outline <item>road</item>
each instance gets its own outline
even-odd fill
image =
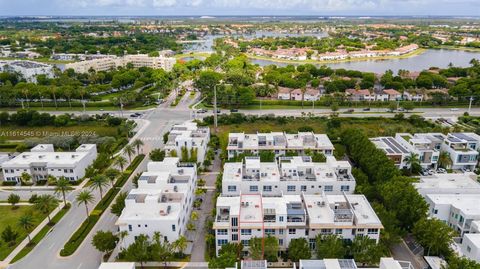
[[[98,222],[79,248],[71,257],[60,257],[59,253],[63,246],[86,218],[85,209],[83,205],[77,206],[74,200],[78,191],[73,191],[68,194],[68,199],[73,205],[71,209],[44,239],[34,249],[31,253],[18,262],[9,266],[12,269],[36,269],[40,268],[57,269],[63,269],[67,268],[76,269],[97,269],[100,263],[102,254],[93,247],[90,243],[94,234],[99,230],[105,230],[116,231],[115,223],[118,218],[108,210],[103,214]],[[143,153],[147,154],[153,149],[163,147],[163,134],[169,131],[174,124],[183,122],[190,119],[191,111],[187,108],[199,97],[191,98],[187,93],[179,103],[178,107],[170,107],[170,103],[174,100],[174,96],[168,99],[165,103],[154,109],[146,111],[142,117],[142,119],[149,122],[146,128],[137,134],[137,138],[141,139],[145,144],[142,149]],[[134,174],[147,170],[146,169],[148,158],[145,158],[143,162],[138,166]],[[130,181],[123,187],[122,191],[128,191],[133,187]],[[94,192],[96,203],[100,198],[98,192]],[[29,197],[29,193],[27,190],[22,196]],[[7,194],[5,191],[0,197]]]

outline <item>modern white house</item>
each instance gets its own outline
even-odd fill
[[[451,169],[464,169],[472,171],[474,170],[476,165],[477,165],[480,146],[480,136],[474,133],[449,133],[447,136],[443,135],[444,139],[441,148],[442,151],[448,152],[452,161]]]
[[[190,155],[196,150],[196,155],[197,163],[202,163],[204,160],[210,138],[210,129],[207,127],[198,127],[196,122],[190,121],[184,122],[186,123],[174,125],[170,131],[168,136],[168,140],[165,145],[165,149],[167,156],[171,155],[171,151],[175,151],[177,156],[182,157],[182,149],[186,149]]]
[[[215,220],[213,226],[216,237],[216,247],[217,255],[221,246],[230,242],[241,242],[248,251],[249,240],[254,237],[264,237],[269,235],[277,237],[281,251],[287,249],[291,239],[302,238],[307,238],[311,247],[315,249],[315,237],[319,234],[336,234],[347,240],[352,240],[357,236],[367,236],[378,242],[382,225],[366,198],[362,195],[326,195],[322,194],[314,195],[301,194],[297,195],[263,196],[259,194],[247,194],[238,196],[220,196],[217,200]]]
[[[388,158],[392,160],[397,167],[401,169],[407,167],[406,158],[410,153],[408,149],[404,146],[399,143],[394,137],[389,136],[387,137],[380,137],[370,138],[370,140],[376,147],[384,152]]]
[[[477,205],[480,200],[480,194],[428,194],[424,197],[429,207],[429,216],[442,220],[455,230],[458,231],[461,236],[466,233],[470,233],[472,226],[472,222],[480,220],[480,207]]]
[[[462,241],[459,245],[460,254],[470,259],[475,261],[480,262],[480,233],[467,233],[469,234],[464,234]]]
[[[244,162],[225,163],[222,184],[222,194],[226,196],[237,196],[241,194],[261,194],[265,196],[272,196],[284,194],[299,194],[303,193],[312,194],[320,194],[324,192],[328,194],[354,193],[356,183],[354,178],[351,173],[351,165],[346,161],[338,161],[332,156],[328,156],[326,162],[313,162],[310,156],[279,157],[278,161],[272,162],[261,162],[259,157],[251,156],[253,157],[245,157]]]
[[[196,165],[192,163],[181,163],[179,158],[167,157],[161,162],[150,162],[146,172],[142,173],[138,181],[138,188],[131,190],[128,195],[125,201],[125,207],[116,223],[120,231],[127,231],[128,234],[123,241],[124,248],[134,242],[136,236],[143,234],[152,237],[155,232],[160,232],[164,239],[170,242],[174,241],[186,233],[186,228],[193,206],[194,194],[197,178],[196,169]]]
[[[413,184],[421,196],[425,197],[428,194],[480,194],[480,184],[477,180],[477,175],[471,172],[469,173],[455,173],[441,174],[437,173],[432,175],[424,176],[420,177],[418,182],[414,182]]]
[[[39,144],[33,148],[28,152],[24,152],[13,158],[2,163],[3,174],[6,181],[11,181],[20,182],[21,175],[24,173],[31,175],[33,181],[42,180],[47,180],[49,175],[56,177],[64,177],[72,181],[79,180],[85,176],[85,169],[97,158],[97,150],[95,144],[82,144],[73,152],[55,152],[52,144]]]
[[[289,134],[282,132],[272,132],[268,133],[258,133],[254,134],[236,133],[230,133],[229,135],[227,148],[228,154],[228,158],[232,158],[243,153],[250,153],[256,155],[258,155],[260,151],[273,151],[276,156],[285,155],[287,151],[291,151],[301,155],[305,153],[305,150],[310,150],[314,152],[320,152],[327,156],[333,155],[334,146],[326,134],[316,134],[312,132],[299,132],[295,134]]]
[[[408,133],[397,133],[395,136],[396,141],[406,148],[409,152],[417,155],[419,159],[421,167],[426,169],[431,168],[436,169],[440,153],[442,143],[441,139],[433,135],[429,134],[416,134],[412,135]]]
[[[20,74],[23,78],[29,82],[36,82],[36,75],[45,75],[49,78],[54,78],[53,66],[48,64],[37,62],[25,60],[0,60],[0,72],[5,72],[16,73]]]

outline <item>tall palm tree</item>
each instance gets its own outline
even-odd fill
[[[128,231],[120,231],[118,235],[118,236],[120,240],[120,246],[122,250],[123,248],[123,242],[126,236],[128,236]]]
[[[47,214],[48,219],[48,223],[51,223],[50,214],[51,211],[58,206],[58,202],[56,198],[54,196],[47,194],[46,194],[39,196],[36,200],[34,206],[35,209],[43,213],[43,214]]]
[[[412,153],[405,157],[405,164],[410,167],[410,172],[412,172],[414,167],[414,166],[418,166],[420,165],[420,161],[418,156],[419,155],[412,152]]]
[[[83,203],[85,205],[87,217],[87,219],[89,215],[88,204],[93,202],[94,200],[94,198],[90,191],[84,190],[77,195],[76,200],[77,204],[79,205]]]
[[[18,221],[18,226],[26,232],[30,244],[31,241],[30,234],[31,229],[34,227],[34,220],[32,216],[33,215],[27,214],[22,216],[21,216]]]
[[[105,174],[107,178],[108,178],[112,186],[113,188],[114,186],[115,181],[116,177],[121,173],[116,169],[112,168],[110,168],[105,171]]]
[[[55,188],[55,194],[57,194],[61,193],[63,198],[64,203],[65,207],[67,205],[66,200],[66,193],[68,190],[70,186],[70,181],[63,176],[57,180],[57,182]]]
[[[135,154],[135,150],[133,146],[131,144],[127,144],[124,148],[124,151],[127,155],[129,159],[130,164],[132,161],[131,156]]]
[[[132,143],[132,146],[136,147],[137,154],[138,153],[140,153],[140,146],[141,148],[144,144],[144,142],[143,141],[139,139],[135,139]]]
[[[122,172],[123,172],[124,168],[124,167],[127,163],[127,161],[123,156],[119,156],[115,159],[114,164],[115,165],[120,167]]]
[[[93,190],[98,189],[100,193],[101,199],[103,198],[103,189],[108,186],[108,179],[106,176],[102,175],[96,175],[90,180],[91,184],[90,188]]]
[[[439,155],[438,162],[438,166],[439,166],[443,168],[448,168],[452,165],[452,161],[449,153],[445,151],[441,151]]]

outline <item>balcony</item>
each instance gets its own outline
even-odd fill
[[[337,222],[343,222],[341,223],[348,222],[353,222],[353,213],[351,209],[334,209],[334,221]]]
[[[299,215],[297,216],[287,216],[287,223],[304,223],[305,221],[305,216],[303,215]]]

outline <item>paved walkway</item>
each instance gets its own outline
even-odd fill
[[[407,246],[403,240],[401,242],[391,247],[391,252],[394,259],[401,261],[407,261],[411,263],[415,269],[423,269],[427,266],[423,259],[413,254]]]

